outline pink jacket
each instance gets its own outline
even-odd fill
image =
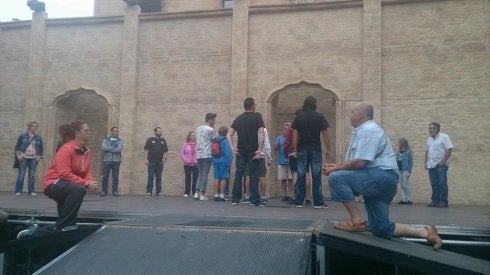
[[[181,148],[180,152],[180,156],[185,166],[196,166],[197,164],[196,151],[196,144],[194,143],[184,143]]]

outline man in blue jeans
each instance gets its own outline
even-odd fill
[[[373,121],[373,106],[366,103],[358,103],[352,109],[349,118],[354,129],[344,162],[339,164],[324,164],[323,173],[329,175],[329,185],[333,200],[341,201],[350,215],[349,219],[334,225],[336,229],[349,232],[362,232],[366,230],[366,224],[355,201],[355,195],[363,195],[371,231],[375,236],[387,239],[400,236],[425,238],[436,251],[441,247],[442,241],[434,225],[428,225],[422,228],[412,227],[406,224],[394,223],[389,220],[389,205],[397,191],[398,173],[395,155],[388,137],[384,130]]]
[[[314,208],[320,209],[328,207],[324,202],[322,190],[321,176],[322,164],[322,152],[320,136],[321,134],[326,147],[325,157],[329,159],[329,140],[328,129],[329,125],[324,116],[316,111],[316,98],[312,96],[305,97],[303,105],[303,110],[297,114],[293,121],[291,126],[293,130],[293,153],[297,158],[297,180],[295,186],[295,203],[296,207],[301,208],[305,199],[306,183],[306,173],[311,166],[311,170]]]
[[[227,134],[227,138],[233,153],[236,157],[236,164],[235,179],[232,194],[232,205],[237,205],[242,197],[242,184],[245,167],[249,167],[250,181],[250,204],[256,206],[263,206],[260,201],[258,167],[264,140],[264,123],[261,115],[255,112],[255,106],[254,99],[249,97],[244,100],[244,107],[245,111],[234,120]],[[233,138],[235,131],[239,137],[236,148]]]
[[[431,202],[426,206],[431,207],[435,207],[444,208],[448,207],[448,196],[447,173],[449,166],[453,145],[448,135],[444,133],[440,133],[440,124],[435,122],[429,123],[429,136],[426,141],[425,156],[425,169],[428,169],[429,173],[429,178],[432,190]]]
[[[104,139],[101,146],[103,153],[103,167],[102,190],[99,196],[107,196],[108,190],[108,184],[109,174],[112,170],[112,192],[113,196],[119,196],[118,188],[119,178],[119,170],[121,162],[121,153],[123,145],[123,141],[119,137],[119,127],[111,127],[111,136]]]

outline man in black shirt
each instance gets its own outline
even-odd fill
[[[293,121],[291,126],[293,129],[293,149],[294,153],[297,157],[297,180],[295,186],[295,203],[296,207],[302,207],[305,196],[305,191],[306,173],[308,166],[311,166],[312,183],[313,193],[314,208],[326,208],[322,191],[321,175],[322,165],[322,153],[320,135],[321,134],[326,147],[326,152],[325,157],[329,159],[329,137],[327,129],[330,126],[324,116],[316,111],[316,97],[309,96],[304,99],[303,111],[298,114]]]
[[[146,158],[145,165],[146,163],[148,171],[147,192],[147,197],[151,197],[153,188],[153,180],[155,177],[156,192],[156,196],[162,197],[161,188],[163,167],[166,160],[166,153],[168,152],[167,141],[162,137],[162,129],[159,127],[155,127],[154,132],[155,136],[148,138],[146,142],[144,147]]]
[[[245,169],[248,164],[250,175],[250,200],[252,205],[257,206],[261,206],[258,185],[259,180],[258,173],[258,166],[264,139],[264,123],[261,115],[255,112],[255,106],[254,99],[249,97],[244,100],[244,107],[245,111],[234,120],[227,134],[227,137],[233,153],[236,157],[236,163],[235,180],[232,192],[232,205],[237,205],[242,197],[242,182]],[[238,139],[237,147],[235,147],[233,136],[237,131]]]

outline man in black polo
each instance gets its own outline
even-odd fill
[[[148,171],[147,192],[147,197],[151,197],[153,188],[153,181],[155,177],[156,192],[156,196],[162,197],[161,189],[162,181],[162,177],[163,167],[166,160],[166,154],[168,151],[167,142],[162,136],[162,130],[159,126],[154,129],[154,136],[147,139],[144,147],[146,158],[145,165],[146,163]]]

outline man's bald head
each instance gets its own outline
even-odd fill
[[[355,104],[350,115],[351,124],[353,127],[357,127],[365,122],[369,120],[372,120],[374,114],[373,107],[371,104],[363,102],[362,102]]]

